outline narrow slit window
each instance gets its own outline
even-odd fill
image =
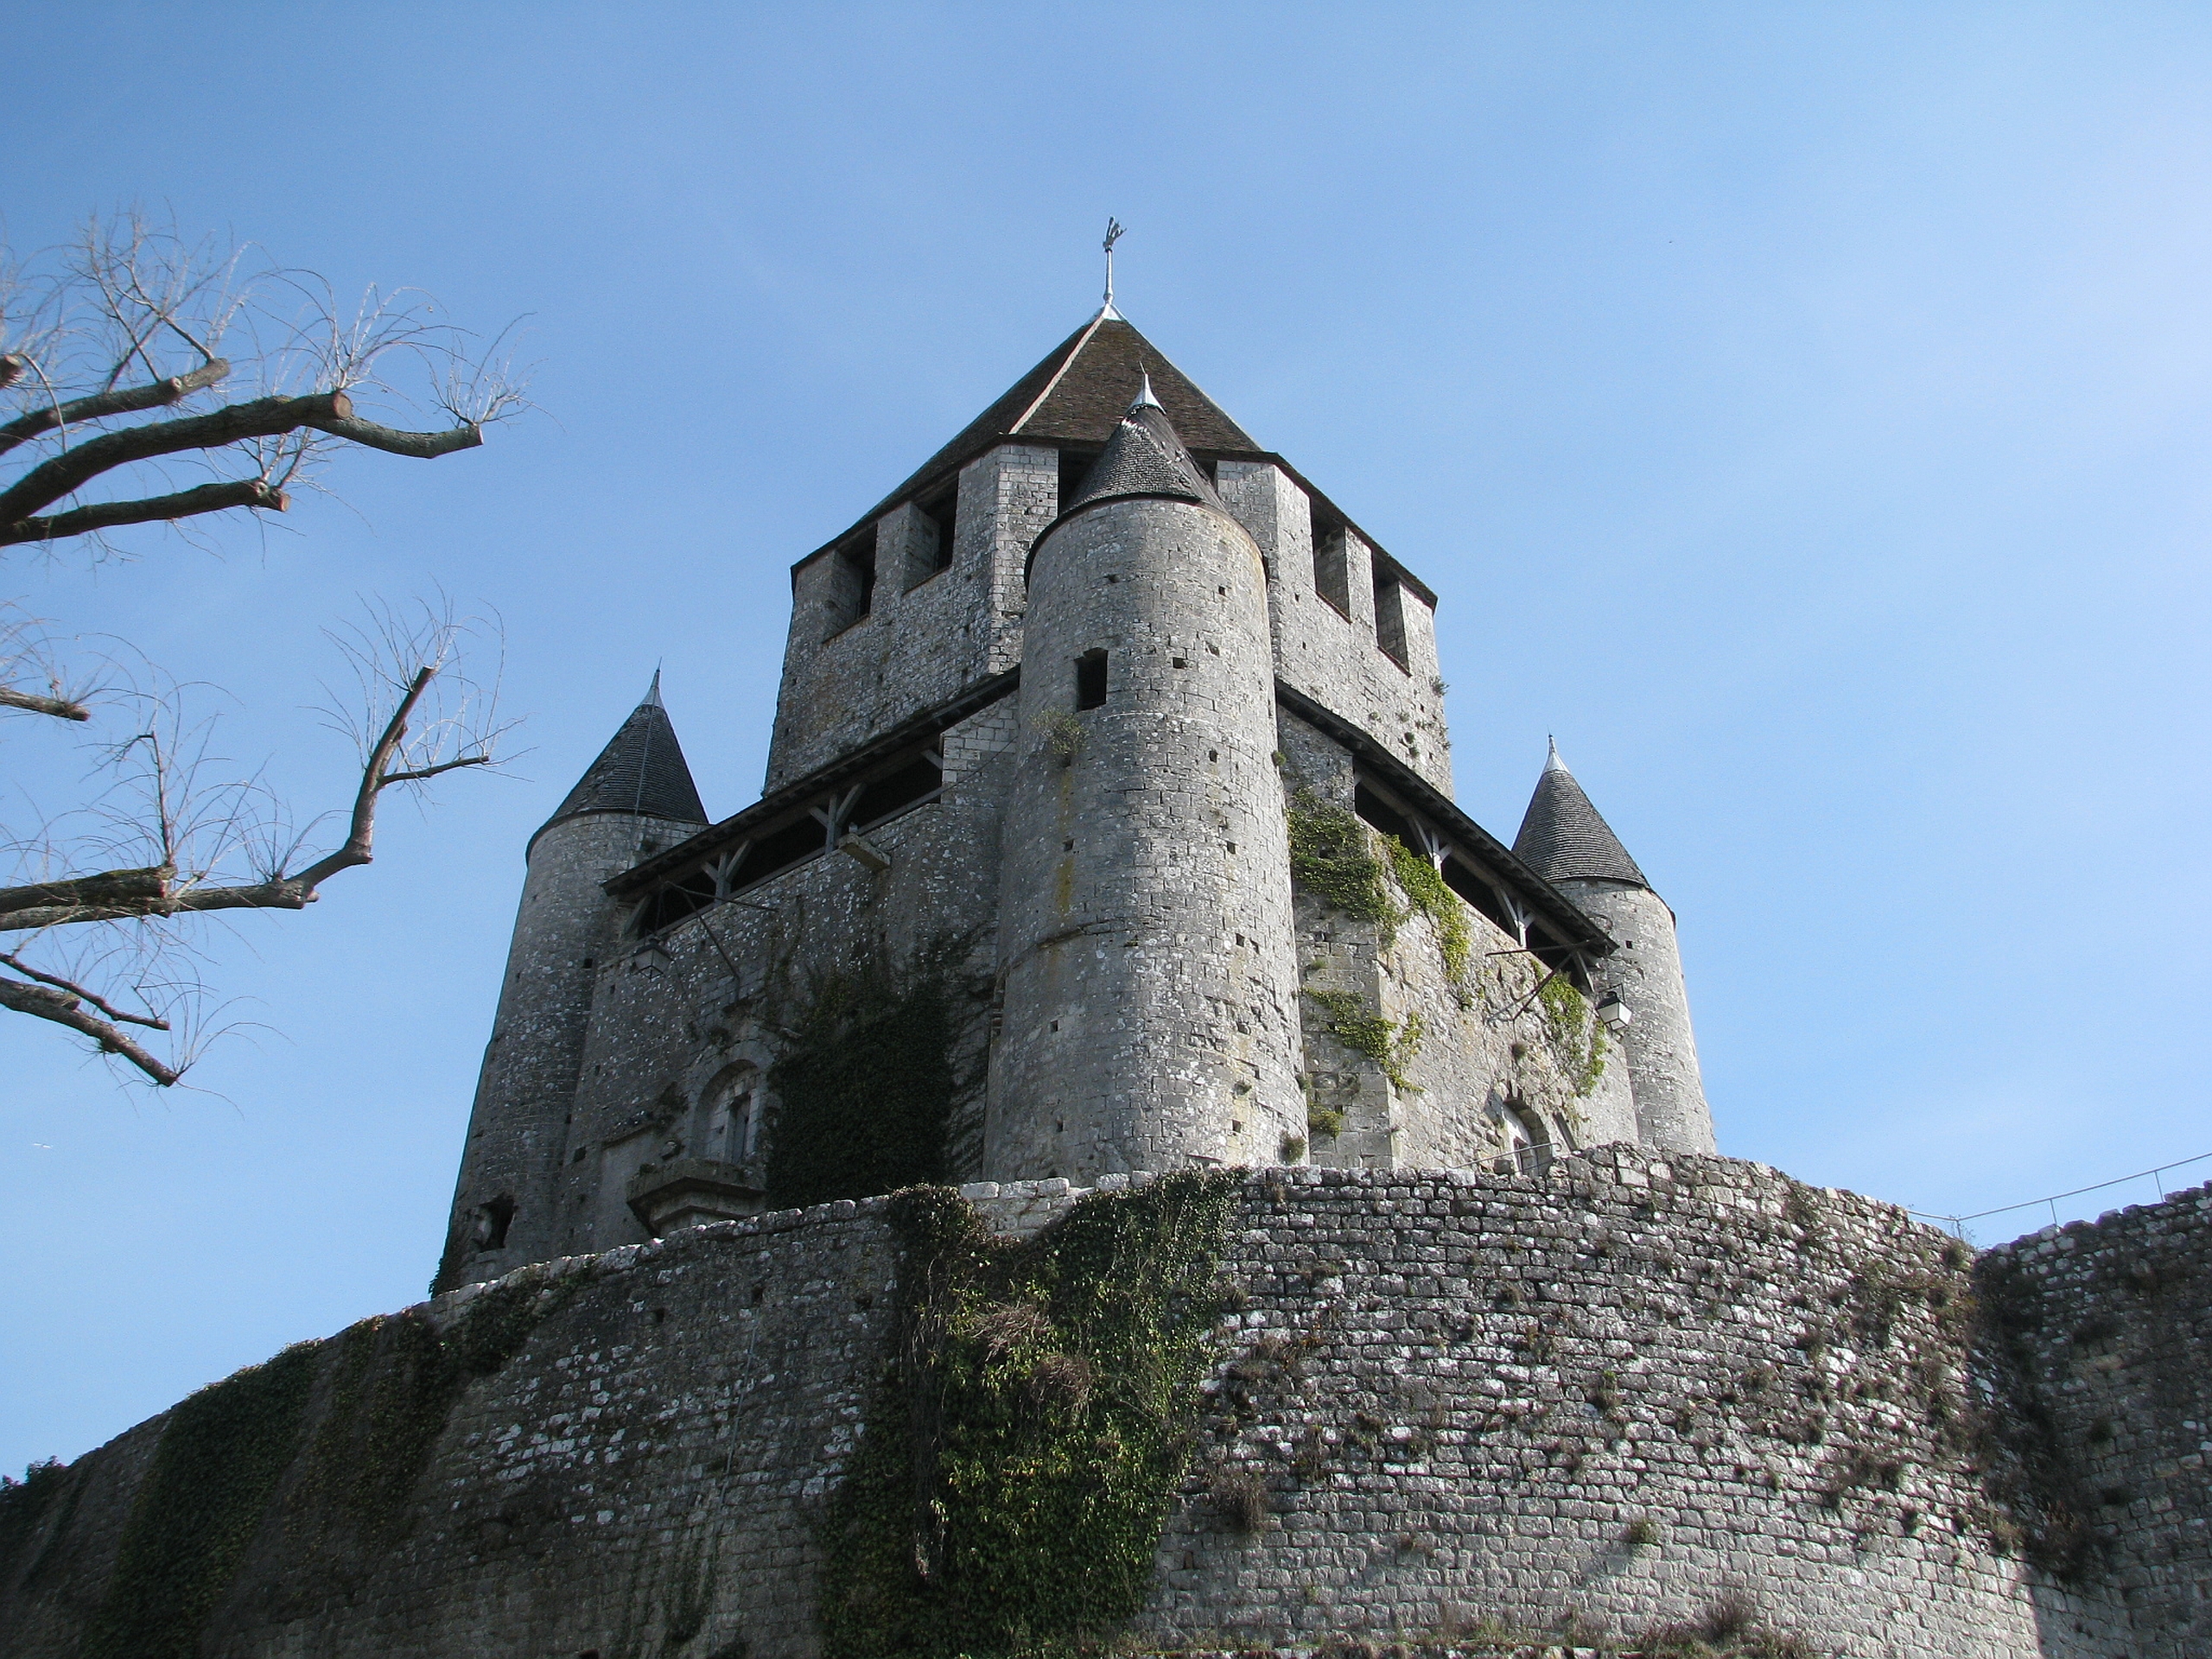
[[[1063,448],[1058,453],[1058,511],[1065,512],[1071,504],[1081,486],[1097,458],[1095,452]]]
[[[1076,661],[1077,707],[1079,710],[1100,708],[1106,701],[1108,684],[1108,652],[1102,648],[1084,652]]]
[[[1316,512],[1313,518],[1315,589],[1317,594],[1348,620],[1351,614],[1349,568],[1344,525]]]
[[[834,558],[834,575],[830,594],[831,632],[840,632],[867,618],[871,613],[876,579],[875,532],[873,526],[839,549]]]
[[[1407,597],[1401,582],[1377,564],[1372,571],[1377,647],[1402,669],[1410,671],[1404,607]]]
[[[954,558],[957,501],[957,484],[918,505],[916,530],[920,545],[915,547],[911,575],[911,585],[917,585],[950,568]]]

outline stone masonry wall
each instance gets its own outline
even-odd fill
[[[2206,1471],[2212,1435],[2212,1185],[2087,1222],[2045,1230],[1989,1253],[1982,1273],[2023,1397],[2024,1421],[2050,1452],[2087,1529],[2093,1566],[2110,1588],[2101,1618],[2073,1608],[2053,1615],[2052,1651],[2101,1630],[2120,1649],[2147,1655],[2212,1652],[2212,1484]]]
[[[2142,1492],[2107,1515],[2118,1584],[2139,1616],[2127,1637],[2112,1625],[2101,1568],[2067,1592],[2031,1567],[2033,1518],[1989,1482],[2010,1466],[1972,1433],[1980,1395],[1965,1362],[1975,1277],[1966,1251],[1892,1208],[1732,1160],[1606,1147],[1558,1162],[1545,1177],[1286,1169],[1247,1177],[1223,1268],[1238,1303],[1223,1322],[1191,1467],[1166,1530],[1140,1635],[1238,1645],[1472,1622],[1554,1629],[1568,1616],[1621,1637],[1741,1592],[1818,1654],[2180,1659],[2202,1645],[2162,1611],[2203,1579],[2202,1478],[2177,1449],[2202,1421],[2201,1349],[2166,1357],[2163,1332],[2203,1330],[2202,1194],[2060,1245],[2046,1236],[1990,1258],[2066,1449],[2113,1418],[2104,1474]],[[347,1389],[344,1343],[324,1344],[297,1449],[200,1637],[207,1659],[584,1656],[798,1659],[812,1653],[819,1522],[851,1450],[893,1325],[900,1258],[878,1199],[715,1224],[651,1244],[537,1265],[370,1328],[383,1341],[413,1319],[453,1329],[503,1303],[533,1319],[518,1350],[460,1391],[389,1526],[333,1518],[315,1448]],[[157,1418],[79,1461],[0,1567],[0,1650],[75,1659],[109,1592],[120,1539],[165,1422]],[[1058,1182],[970,1191],[999,1225],[1033,1229],[1071,1200]]]
[[[1283,680],[1358,726],[1448,797],[1453,792],[1452,774],[1432,610],[1410,592],[1402,593],[1401,613],[1407,660],[1403,667],[1378,645],[1371,551],[1355,532],[1345,536],[1348,609],[1340,612],[1316,589],[1312,503],[1306,492],[1278,467],[1264,463],[1223,461],[1217,480],[1222,499],[1258,543],[1266,561],[1275,671]]]
[[[770,791],[804,776],[908,718],[1018,663],[1026,594],[1021,563],[1031,543],[1057,512],[1058,452],[1032,446],[1004,445],[968,465],[960,476],[951,566],[909,586],[918,569],[912,547],[925,535],[909,503],[893,508],[874,527],[877,576],[869,614],[841,628],[839,604],[844,584],[836,552],[813,558],[794,573],[791,617],[765,786]]]

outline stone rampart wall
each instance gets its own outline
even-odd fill
[[[2101,1628],[2119,1648],[2145,1654],[2212,1653],[2212,1489],[2205,1463],[2212,1446],[2212,1298],[2206,1295],[2212,1260],[2212,1185],[2084,1223],[2046,1230],[1988,1253],[1982,1268],[2028,1427],[2052,1451],[2064,1500],[2082,1525],[2086,1567],[2110,1588],[2102,1619],[2069,1611],[2050,1630],[2055,1652]]]
[[[1236,1293],[1140,1630],[1162,1642],[1287,1644],[1327,1632],[1578,1625],[1619,1640],[1739,1595],[1819,1653],[2170,1659],[2202,1649],[2171,1620],[2121,1636],[2098,1568],[2073,1592],[2041,1575],[2063,1479],[1986,1433],[1968,1359],[1977,1269],[1962,1249],[1885,1205],[1800,1185],[1758,1165],[1607,1146],[1556,1165],[1544,1179],[1452,1172],[1262,1171],[1245,1179],[1222,1269]],[[542,1264],[321,1344],[281,1472],[244,1514],[244,1552],[201,1610],[205,1656],[656,1655],[781,1659],[812,1654],[821,1524],[894,1329],[899,1249],[879,1199],[715,1225],[651,1244]],[[2097,1476],[2139,1489],[2107,1522],[2124,1595],[2171,1606],[2203,1579],[2202,1484],[2178,1446],[2201,1419],[2201,1372],[2158,1346],[2177,1327],[2202,1334],[2202,1205],[2196,1201],[1996,1255],[1988,1305],[2008,1316],[2056,1422],[2057,1463],[2106,1416],[2117,1424]],[[49,1489],[0,1560],[0,1649],[66,1659],[146,1650],[147,1568],[116,1565],[178,1497],[166,1431],[190,1402],[81,1459]],[[970,1190],[997,1225],[1032,1230],[1071,1202],[1061,1183]],[[432,1326],[465,1362],[445,1385],[422,1357]],[[2102,1316],[2122,1329],[2073,1340]]]

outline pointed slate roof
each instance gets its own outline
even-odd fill
[[[709,819],[660,696],[660,676],[657,670],[648,692],[562,803],[547,824],[592,813],[623,813],[704,824]]]
[[[1029,438],[1042,443],[1103,444],[1111,435],[1148,370],[1159,400],[1185,442],[1197,448],[1260,453],[1260,445],[1110,306],[1071,334],[884,499],[886,505],[905,498],[933,477],[959,466],[1012,437]]]
[[[1108,439],[1105,448],[1062,509],[1063,518],[1084,505],[1103,499],[1136,496],[1164,497],[1221,505],[1214,488],[1193,461],[1163,406],[1154,395],[1148,374],[1143,374],[1137,396]]]
[[[1649,887],[1649,882],[1560,759],[1554,745],[1512,848],[1515,855],[1548,880],[1588,877],[1618,880]]]

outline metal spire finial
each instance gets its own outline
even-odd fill
[[[1545,771],[1557,770],[1563,772],[1568,770],[1566,766],[1557,749],[1555,740],[1548,734],[1548,755]]]
[[[1161,407],[1151,387],[1148,373],[1141,365],[1141,385],[1138,392],[1130,407],[1129,412],[1132,416],[1139,410],[1147,406],[1157,408]]]
[[[1115,245],[1125,232],[1117,219],[1110,216],[1103,245],[1105,256],[1106,280],[1103,301],[1104,308],[1110,311],[1114,308],[1113,260]]]
[[[648,690],[640,706],[663,707],[660,686],[661,679],[661,666],[657,664]]]

